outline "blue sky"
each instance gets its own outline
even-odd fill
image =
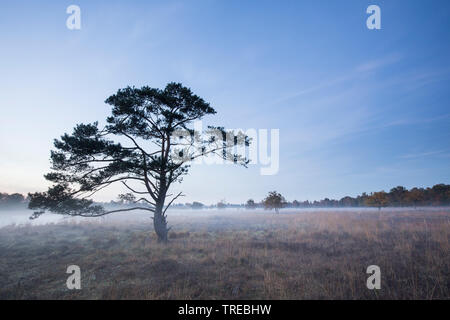
[[[252,198],[260,201],[268,191],[277,190],[289,200],[331,198],[389,189],[400,184],[409,188],[450,182],[450,23],[448,16],[450,1],[239,1],[184,1],[3,1],[0,8],[0,151],[0,191],[24,193],[47,189],[43,174],[49,171],[49,155],[53,139],[71,130],[76,123],[103,120],[110,111],[103,101],[118,89],[128,85],[160,87],[171,81],[181,82],[209,102],[218,112],[216,116],[205,119],[205,124],[219,124],[229,128],[280,129],[280,170],[275,176],[261,176],[257,165],[249,168],[197,165],[175,190],[183,190],[186,195],[183,201],[200,201],[214,203],[222,199],[236,203]],[[82,30],[68,30],[66,8],[73,3],[81,7]],[[381,30],[368,30],[366,9],[371,3],[381,7]],[[119,189],[112,189],[99,195],[98,200],[114,199]]]

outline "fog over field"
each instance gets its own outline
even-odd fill
[[[33,211],[24,209],[17,209],[15,210],[0,210],[0,228],[7,226],[15,226],[19,227],[28,226],[34,226],[50,224],[56,224],[111,223],[124,225],[138,223],[150,223],[152,215],[147,212],[141,211],[136,211],[132,213],[126,212],[120,212],[100,217],[75,217],[49,213],[45,214],[34,220],[29,219]],[[184,227],[178,223],[182,219],[193,219],[198,223],[209,224],[216,229],[229,227],[230,223],[244,217],[260,218],[274,215],[274,213],[263,209],[230,208],[222,209],[210,208],[197,210],[193,209],[170,209],[167,211],[169,223],[173,221],[173,228]],[[364,213],[375,213],[380,210],[373,208],[289,208],[280,209],[280,214],[299,215],[315,212],[330,212],[338,214],[348,212],[358,213],[360,215]],[[424,207],[415,209],[409,208],[405,209],[407,210],[431,212],[440,211],[450,211],[449,207]],[[405,208],[384,208],[382,212],[404,212]],[[109,210],[115,208],[114,206],[108,206]],[[243,227],[250,227],[246,225]]]
[[[168,244],[158,244],[149,215],[141,213],[112,215],[104,218],[63,218],[57,215],[45,215],[29,223],[27,211],[1,212],[0,245],[0,299],[437,299],[448,299],[450,295],[450,208],[385,208],[380,211],[376,209],[314,209],[302,210],[282,209],[278,215],[272,211],[236,209],[220,210],[172,210],[168,215],[170,230]],[[66,268],[71,265],[78,265],[81,271],[81,290],[68,290]],[[381,268],[381,290],[368,290],[366,270],[372,264]]]

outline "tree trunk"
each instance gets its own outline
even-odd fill
[[[167,228],[167,223],[166,218],[162,211],[163,207],[163,205],[157,205],[155,210],[153,219],[154,225],[154,229],[156,233],[158,238],[158,242],[163,242],[163,243],[167,242],[168,238],[168,234],[169,228]]]

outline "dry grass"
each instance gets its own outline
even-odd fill
[[[0,229],[0,299],[450,299],[450,214],[448,210],[434,211],[406,210],[402,211],[339,212],[263,213],[233,213],[202,218],[177,217],[170,220],[174,226],[169,245],[158,244],[151,230],[150,220],[147,224],[86,223],[20,227],[7,227]],[[68,290],[65,285],[67,277],[66,268],[72,264],[80,265],[82,275],[82,290]],[[381,266],[381,290],[367,290],[366,285],[366,267],[373,264]]]

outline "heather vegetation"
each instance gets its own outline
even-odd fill
[[[155,234],[149,234],[150,220],[122,223],[85,219],[80,224],[73,221],[56,224],[0,228],[0,299],[448,299],[450,295],[450,212],[445,209],[386,209],[379,212],[375,209],[305,210],[286,209],[278,214],[263,210],[217,210],[211,215],[193,215],[191,211],[183,215],[172,215],[171,222],[173,230],[169,235],[170,244],[159,244]],[[66,268],[74,263],[81,268],[81,290],[68,290],[66,286]],[[381,271],[381,290],[368,290],[366,286],[367,275],[366,270],[369,265],[378,265]]]

